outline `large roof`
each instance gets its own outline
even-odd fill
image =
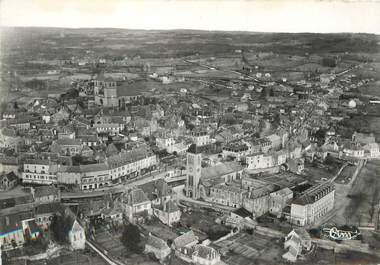
[[[147,244],[157,249],[163,250],[167,248],[168,248],[168,246],[164,240],[160,238],[154,236],[150,234],[147,240]]]
[[[293,203],[293,204],[302,205],[312,204],[333,191],[335,188],[333,183],[327,182],[329,183],[325,183],[315,186],[311,187],[310,189],[306,190],[304,194],[297,198]]]
[[[221,177],[228,174],[243,170],[243,168],[239,163],[235,162],[226,162],[210,167],[202,168],[202,178],[206,178],[209,179]]]
[[[197,242],[198,240],[198,238],[197,238],[192,230],[191,230],[186,233],[174,239],[173,243],[176,247],[177,248],[181,248],[186,246],[195,241]]]
[[[170,194],[171,190],[166,182],[162,179],[157,179],[159,180],[154,180],[146,183],[139,186],[139,188],[141,188],[151,201],[157,198],[158,197],[162,197],[166,196]]]
[[[149,202],[149,200],[146,195],[143,191],[143,190],[138,188],[130,191],[128,195],[128,199],[127,204],[130,205],[134,205],[146,202]]]

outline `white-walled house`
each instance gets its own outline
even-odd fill
[[[293,201],[291,205],[290,222],[294,224],[299,226],[312,225],[324,216],[333,209],[334,205],[335,197],[335,188],[333,184],[329,183],[324,183],[317,186],[311,188],[305,191],[305,193]]]

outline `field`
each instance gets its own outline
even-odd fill
[[[215,240],[225,235],[231,231],[224,226],[216,223],[215,220],[220,217],[218,213],[207,210],[201,210],[194,210],[190,213],[182,213],[180,221],[182,225],[186,227],[190,227],[195,230],[195,232],[199,231],[200,233],[195,233],[199,236],[201,240],[208,238],[211,240]]]
[[[222,241],[215,244],[218,248],[228,249],[229,251],[225,259],[228,264],[241,264],[245,265],[252,264],[260,264],[260,260],[265,260],[267,264],[269,260],[271,262],[277,263],[281,260],[280,256],[283,254],[284,250],[281,242],[270,237],[255,233],[251,235],[244,233],[240,233]]]
[[[336,183],[339,183],[344,184],[349,182],[350,181],[353,174],[356,168],[355,166],[349,165],[347,166],[346,166],[335,180]]]
[[[380,203],[380,180],[379,176],[380,172],[380,161],[369,161],[362,169],[353,185],[353,187],[349,193],[350,203],[346,210],[346,215],[351,217],[351,222],[363,225],[374,222],[375,213],[375,209],[376,205]]]

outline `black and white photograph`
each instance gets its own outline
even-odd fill
[[[10,0],[0,0],[0,265],[328,265],[380,265],[380,1],[340,0]]]

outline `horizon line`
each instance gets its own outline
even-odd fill
[[[0,25],[0,30],[4,28],[35,28],[58,29],[64,29],[75,30],[88,29],[86,30],[92,29],[96,30],[107,29],[121,30],[140,31],[192,31],[213,32],[217,32],[240,33],[264,34],[362,34],[380,36],[380,34],[371,32],[353,32],[347,31],[325,32],[317,32],[301,31],[297,32],[285,31],[259,31],[237,30],[231,30],[209,29],[183,28],[161,29],[153,29],[135,28],[113,27],[101,27],[103,26],[95,27],[78,27],[56,26],[35,26],[37,25],[29,26],[20,26]]]

